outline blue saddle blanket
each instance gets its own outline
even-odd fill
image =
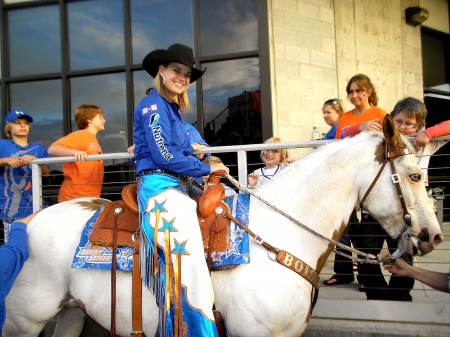
[[[229,243],[226,251],[222,252],[216,251],[211,252],[212,264],[211,263],[212,268],[222,267],[231,265],[250,264],[249,240],[247,232],[231,220],[229,232]],[[250,194],[243,194],[239,193],[239,194],[223,199],[228,205],[231,211],[231,214],[244,225],[248,226]]]
[[[104,207],[102,207],[89,219],[84,228],[81,235],[79,244],[75,252],[72,264],[72,268],[84,269],[102,269],[111,270],[111,264],[113,252],[111,248],[91,243],[88,238],[93,229],[93,227]],[[212,268],[222,267],[232,265],[246,264],[250,263],[249,240],[247,232],[233,222],[231,222],[229,232],[229,244],[226,251],[222,252],[214,251],[211,253],[212,263]],[[224,199],[229,206],[233,216],[240,221],[246,226],[248,226],[249,207],[250,195],[242,194],[238,194]],[[116,255],[117,257],[117,270],[129,272],[132,271],[133,253],[133,248],[127,247],[117,247]]]
[[[91,243],[88,238],[92,231],[93,227],[104,207],[104,206],[96,211],[86,224],[82,232],[79,245],[75,252],[72,264],[72,268],[101,269],[111,270],[111,264],[113,252],[111,248]],[[119,246],[116,251],[117,262],[116,266],[117,270],[126,271],[132,271],[133,253],[133,248]]]

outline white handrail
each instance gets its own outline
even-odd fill
[[[252,151],[258,151],[266,149],[279,149],[316,148],[338,140],[332,140],[322,140],[308,141],[290,142],[263,144],[239,145],[226,146],[208,147],[202,150],[194,152],[194,154],[211,153],[211,154],[236,152],[237,154],[238,181],[247,187],[247,152]],[[33,212],[42,209],[42,174],[40,165],[45,164],[75,162],[75,156],[67,156],[65,157],[57,157],[36,159],[31,162],[32,170],[33,202]],[[114,153],[88,156],[85,160],[87,161],[106,160],[111,159],[115,160],[120,159],[131,159],[133,156],[126,152],[124,153]],[[432,141],[443,140],[450,140],[450,136],[446,136],[433,139]],[[408,139],[412,141],[413,137]]]

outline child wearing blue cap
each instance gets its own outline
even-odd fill
[[[32,190],[31,161],[38,158],[48,158],[49,156],[44,146],[38,143],[28,142],[28,137],[33,119],[30,115],[18,110],[8,112],[5,119],[5,133],[8,139],[0,140],[0,218],[3,223],[4,243],[8,243],[8,236],[11,225],[15,220],[23,218],[33,213],[32,200]],[[42,165],[42,175],[49,175],[49,165]]]

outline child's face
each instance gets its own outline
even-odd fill
[[[10,132],[12,136],[20,137],[23,136],[28,136],[28,135],[30,131],[30,122],[25,118],[18,118],[13,122],[11,123],[11,127]]]
[[[410,118],[406,116],[403,112],[400,112],[394,116],[393,119],[394,124],[399,132],[399,133],[403,135],[407,135],[412,134],[417,132],[416,127],[417,125],[417,121],[415,117]]]
[[[281,154],[283,150],[279,149],[275,150],[264,150],[262,154],[262,157],[265,164],[276,164],[278,165],[281,161]]]
[[[104,131],[105,127],[106,120],[104,118],[103,114],[97,114],[91,121],[87,121],[92,125],[100,132],[100,131]]]

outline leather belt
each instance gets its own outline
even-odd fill
[[[185,175],[176,173],[172,171],[163,169],[151,169],[147,170],[142,170],[138,176],[139,177],[152,174],[163,174],[171,176],[182,181],[187,180],[187,178]]]

